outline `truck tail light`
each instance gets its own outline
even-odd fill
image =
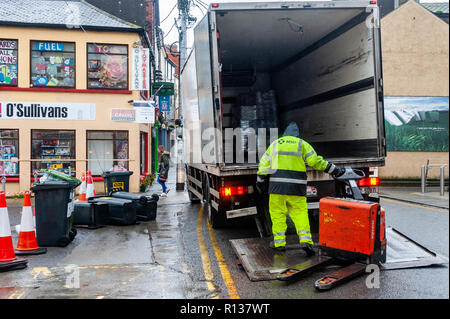
[[[253,194],[253,187],[251,186],[234,186],[232,187],[222,187],[220,190],[220,197],[229,197],[239,195]]]
[[[377,4],[377,0],[371,0],[370,3],[372,5],[376,5]]]
[[[375,186],[379,186],[380,184],[380,178],[376,177],[367,177],[369,178],[364,178],[358,181],[358,186],[360,187]]]
[[[219,3],[212,3],[212,7],[214,8],[218,8],[219,7]]]

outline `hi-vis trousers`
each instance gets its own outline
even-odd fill
[[[270,193],[269,206],[270,214],[272,222],[272,230],[274,237],[274,247],[282,247],[286,245],[287,218],[287,214],[289,214],[294,224],[301,243],[307,243],[313,245],[310,229],[308,214],[307,201],[306,197],[302,196],[271,194]]]

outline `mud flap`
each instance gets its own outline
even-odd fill
[[[390,270],[393,269],[398,269],[424,267],[434,265],[448,264],[449,261],[447,257],[438,254],[421,245],[392,227],[386,227],[387,250],[386,252],[387,256],[386,263],[381,264],[382,269]]]

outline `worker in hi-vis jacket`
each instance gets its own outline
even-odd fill
[[[272,224],[272,230],[274,238],[273,247],[279,251],[285,250],[287,225],[286,220],[288,213],[294,224],[299,237],[301,246],[308,256],[314,255],[313,242],[310,231],[307,202],[307,183],[306,164],[318,171],[323,171],[336,177],[343,176],[345,169],[340,168],[333,164],[326,161],[316,153],[310,144],[299,138],[299,128],[295,122],[290,122],[283,136],[271,144],[260,160],[256,187],[259,193],[263,193],[267,182],[269,181],[268,190],[270,196],[269,207]]]

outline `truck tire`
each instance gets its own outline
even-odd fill
[[[210,183],[208,178],[206,175],[205,189],[206,187],[204,194],[205,199],[205,203],[204,203],[208,219],[211,226],[211,227],[215,229],[220,228],[226,225],[226,221],[225,214],[222,213],[215,210],[211,203],[212,199],[211,200],[211,195],[209,190],[210,188]]]

